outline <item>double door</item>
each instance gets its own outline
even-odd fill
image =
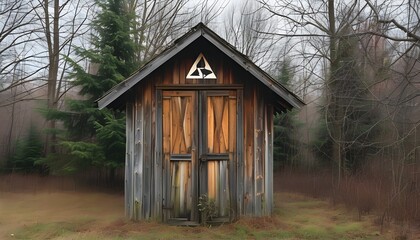
[[[207,213],[212,215],[210,220],[217,221],[227,221],[234,217],[236,200],[234,191],[236,182],[237,114],[238,107],[237,100],[237,94],[236,90],[216,91],[208,91],[198,90],[196,91],[162,91],[162,129],[163,171],[163,212],[165,221],[175,221],[181,224],[186,222],[197,223],[203,220],[199,210],[199,204],[209,204],[214,207]],[[203,201],[205,195],[209,201]]]

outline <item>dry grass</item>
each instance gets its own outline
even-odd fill
[[[23,229],[32,226],[39,226],[44,224],[77,223],[88,223],[92,226],[106,224],[122,216],[124,207],[121,195],[98,193],[57,192],[29,193],[9,193],[1,192],[0,197],[0,236],[15,233],[14,229]]]
[[[375,176],[375,174],[362,174],[355,176],[348,176],[342,179],[340,184],[332,185],[332,175],[328,172],[318,172],[314,173],[308,172],[285,171],[275,174],[275,187],[279,190],[299,193],[325,200],[330,202],[334,205],[344,205],[347,209],[356,213],[355,219],[359,220],[373,218],[373,220],[380,228],[382,232],[387,232],[390,228],[395,234],[395,239],[420,239],[420,193],[416,183],[408,179],[410,184],[395,196],[391,190],[391,184],[388,178],[383,176]]]
[[[123,196],[119,194],[67,191],[51,189],[37,192],[27,191],[19,193],[16,188],[14,192],[0,192],[0,239],[143,239],[392,239],[393,233],[389,231],[379,235],[379,228],[373,224],[373,219],[367,217],[359,222],[357,218],[357,211],[352,211],[338,205],[334,206],[325,201],[304,196],[300,194],[281,192],[275,194],[275,211],[272,217],[244,218],[234,223],[215,227],[180,227],[170,226],[151,221],[132,222],[123,219]]]
[[[102,171],[87,171],[77,174],[79,175],[63,176],[41,176],[34,174],[19,174],[17,173],[4,175],[0,175],[0,192],[15,192],[19,193],[26,192],[35,193],[39,192],[62,191],[78,191],[76,192],[87,191],[116,192],[123,193],[124,179],[120,170],[118,170],[114,182],[109,182],[106,174]]]

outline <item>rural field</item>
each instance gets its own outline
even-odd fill
[[[114,193],[73,189],[57,190],[38,187],[36,191],[26,189],[22,191],[10,190],[0,192],[0,239],[145,239],[398,239],[398,230],[391,228],[381,232],[379,226],[375,224],[375,217],[372,215],[364,216],[360,222],[357,212],[338,205],[334,206],[327,201],[308,197],[296,193],[280,192],[275,192],[275,210],[272,217],[244,219],[234,223],[210,227],[179,227],[160,224],[152,221],[132,222],[124,219],[123,193]]]

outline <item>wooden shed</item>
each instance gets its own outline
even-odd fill
[[[133,75],[113,88],[98,101],[99,108],[111,107],[126,110],[125,212],[127,217],[134,220],[143,219],[156,219],[164,222],[184,224],[194,224],[202,221],[198,207],[199,197],[205,195],[215,203],[215,215],[213,221],[232,221],[244,216],[264,216],[272,214],[273,204],[273,114],[303,105],[302,101],[291,92],[277,82],[232,46],[204,25],[200,23],[179,39],[170,47],[146,64]]]

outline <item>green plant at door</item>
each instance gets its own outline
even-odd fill
[[[199,198],[198,209],[201,215],[202,222],[204,225],[208,222],[206,221],[211,221],[216,215],[217,214],[217,210],[216,205],[214,200],[209,198],[206,194],[202,194]]]

